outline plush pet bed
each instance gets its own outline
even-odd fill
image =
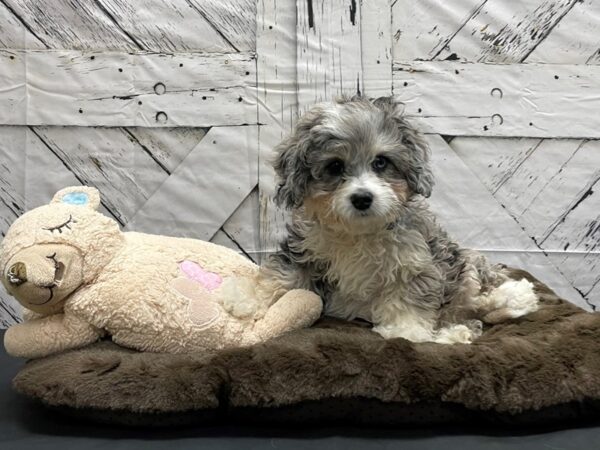
[[[204,423],[213,419],[278,422],[315,422],[334,421],[377,424],[418,424],[480,421],[526,423],[598,417],[600,410],[600,314],[588,313],[559,298],[547,287],[523,271],[514,270],[514,278],[528,277],[534,283],[544,305],[539,311],[517,320],[489,328],[473,345],[414,344],[402,339],[384,340],[365,325],[324,319],[312,328],[293,332],[260,345],[210,354],[174,355],[134,352],[105,341],[77,350],[29,362],[17,375],[13,383],[17,391],[44,404],[78,416],[111,423],[170,425],[178,423]]]

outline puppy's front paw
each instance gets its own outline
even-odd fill
[[[482,319],[487,323],[496,324],[511,319],[517,318],[538,310],[539,308],[539,302],[532,283],[523,278],[521,281],[508,281],[494,289],[487,295],[485,301],[489,306],[489,311]]]
[[[469,344],[481,334],[477,332],[465,325],[453,325],[437,330],[434,342],[444,344],[454,344],[458,343]]]

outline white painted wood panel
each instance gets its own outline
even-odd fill
[[[432,151],[434,174],[436,182],[430,202],[432,209],[448,232],[464,246],[484,251],[495,262],[501,262],[525,269],[546,282],[560,295],[580,306],[589,309],[588,305],[574,288],[568,283],[557,269],[549,263],[545,255],[535,244],[521,227],[495,199],[485,186],[439,135],[428,135],[427,139]]]
[[[163,54],[144,53],[140,54],[101,52],[55,51],[27,51],[0,50],[0,64],[8,68],[5,76],[0,79],[0,101],[6,106],[0,109],[0,124],[17,125],[137,126],[191,126],[238,125],[256,122],[256,106],[249,89],[256,84],[254,55],[249,53],[213,54],[200,55],[191,53]]]
[[[97,2],[123,31],[133,38],[141,49],[166,52],[201,50],[208,52],[226,52],[237,51],[222,35],[219,30],[185,0],[146,0],[140,1],[120,0],[99,0]]]
[[[389,0],[364,0],[360,2],[361,28],[360,34],[361,44],[361,60],[363,75],[363,95],[374,97],[387,96],[392,94],[392,70],[393,62],[392,29],[391,4]]]
[[[397,0],[393,3],[392,14],[394,39],[393,54],[395,61],[431,60],[437,57],[451,40],[474,15],[478,13],[487,0],[454,0],[450,2],[442,2],[438,0]]]
[[[27,0],[3,0],[3,2],[22,23],[26,23],[33,35],[48,48],[58,49],[130,51],[143,50],[136,44],[135,40],[115,24],[114,19],[107,15],[100,3],[94,0],[52,0],[51,2]],[[28,40],[26,48],[36,48],[40,46],[36,43],[30,45]]]
[[[258,182],[258,171],[257,126],[242,126],[238,127],[212,127],[204,138],[188,155],[176,169],[137,210],[135,214],[127,224],[126,229],[157,234],[174,235],[210,240],[256,186]]]
[[[442,60],[448,58],[474,62],[510,63],[523,61],[546,37],[579,0],[487,0],[469,19],[443,48],[436,58]]]
[[[311,106],[322,101],[328,101],[337,96],[344,94],[355,94],[362,91],[362,70],[360,16],[360,2],[343,0],[311,0],[297,2],[297,83],[299,110],[301,114]]]
[[[47,47],[39,40],[32,33],[10,10],[5,4],[0,3],[0,48],[9,48],[20,49],[29,48],[42,49]]]
[[[588,65],[505,64],[501,65],[439,61],[425,62],[395,63],[394,80],[395,92],[405,104],[406,115],[414,119],[425,131],[457,136],[495,136],[600,138],[600,130],[596,122],[596,114],[600,107],[600,67]]]
[[[298,102],[296,91],[296,0],[258,0],[257,11],[257,85],[258,121],[262,124],[259,128],[259,190],[260,224],[260,248],[266,250],[274,250],[285,232],[286,214],[275,206],[272,199],[275,188],[275,175],[270,163],[274,148],[291,129],[297,116]]]

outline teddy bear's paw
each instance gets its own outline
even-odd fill
[[[259,310],[259,303],[256,298],[254,287],[251,281],[243,278],[225,278],[220,288],[220,295],[224,309],[233,316],[239,318],[247,318],[254,315]]]

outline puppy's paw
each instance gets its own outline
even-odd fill
[[[534,291],[534,285],[524,278],[519,281],[508,281],[499,286],[486,295],[485,303],[489,306],[489,311],[482,319],[487,323],[496,324],[511,319],[517,318],[538,310],[539,306],[538,298]]]
[[[478,333],[472,329],[465,325],[454,325],[446,327],[437,330],[434,342],[444,344],[454,344],[458,343],[469,344],[481,334],[481,332]]]

